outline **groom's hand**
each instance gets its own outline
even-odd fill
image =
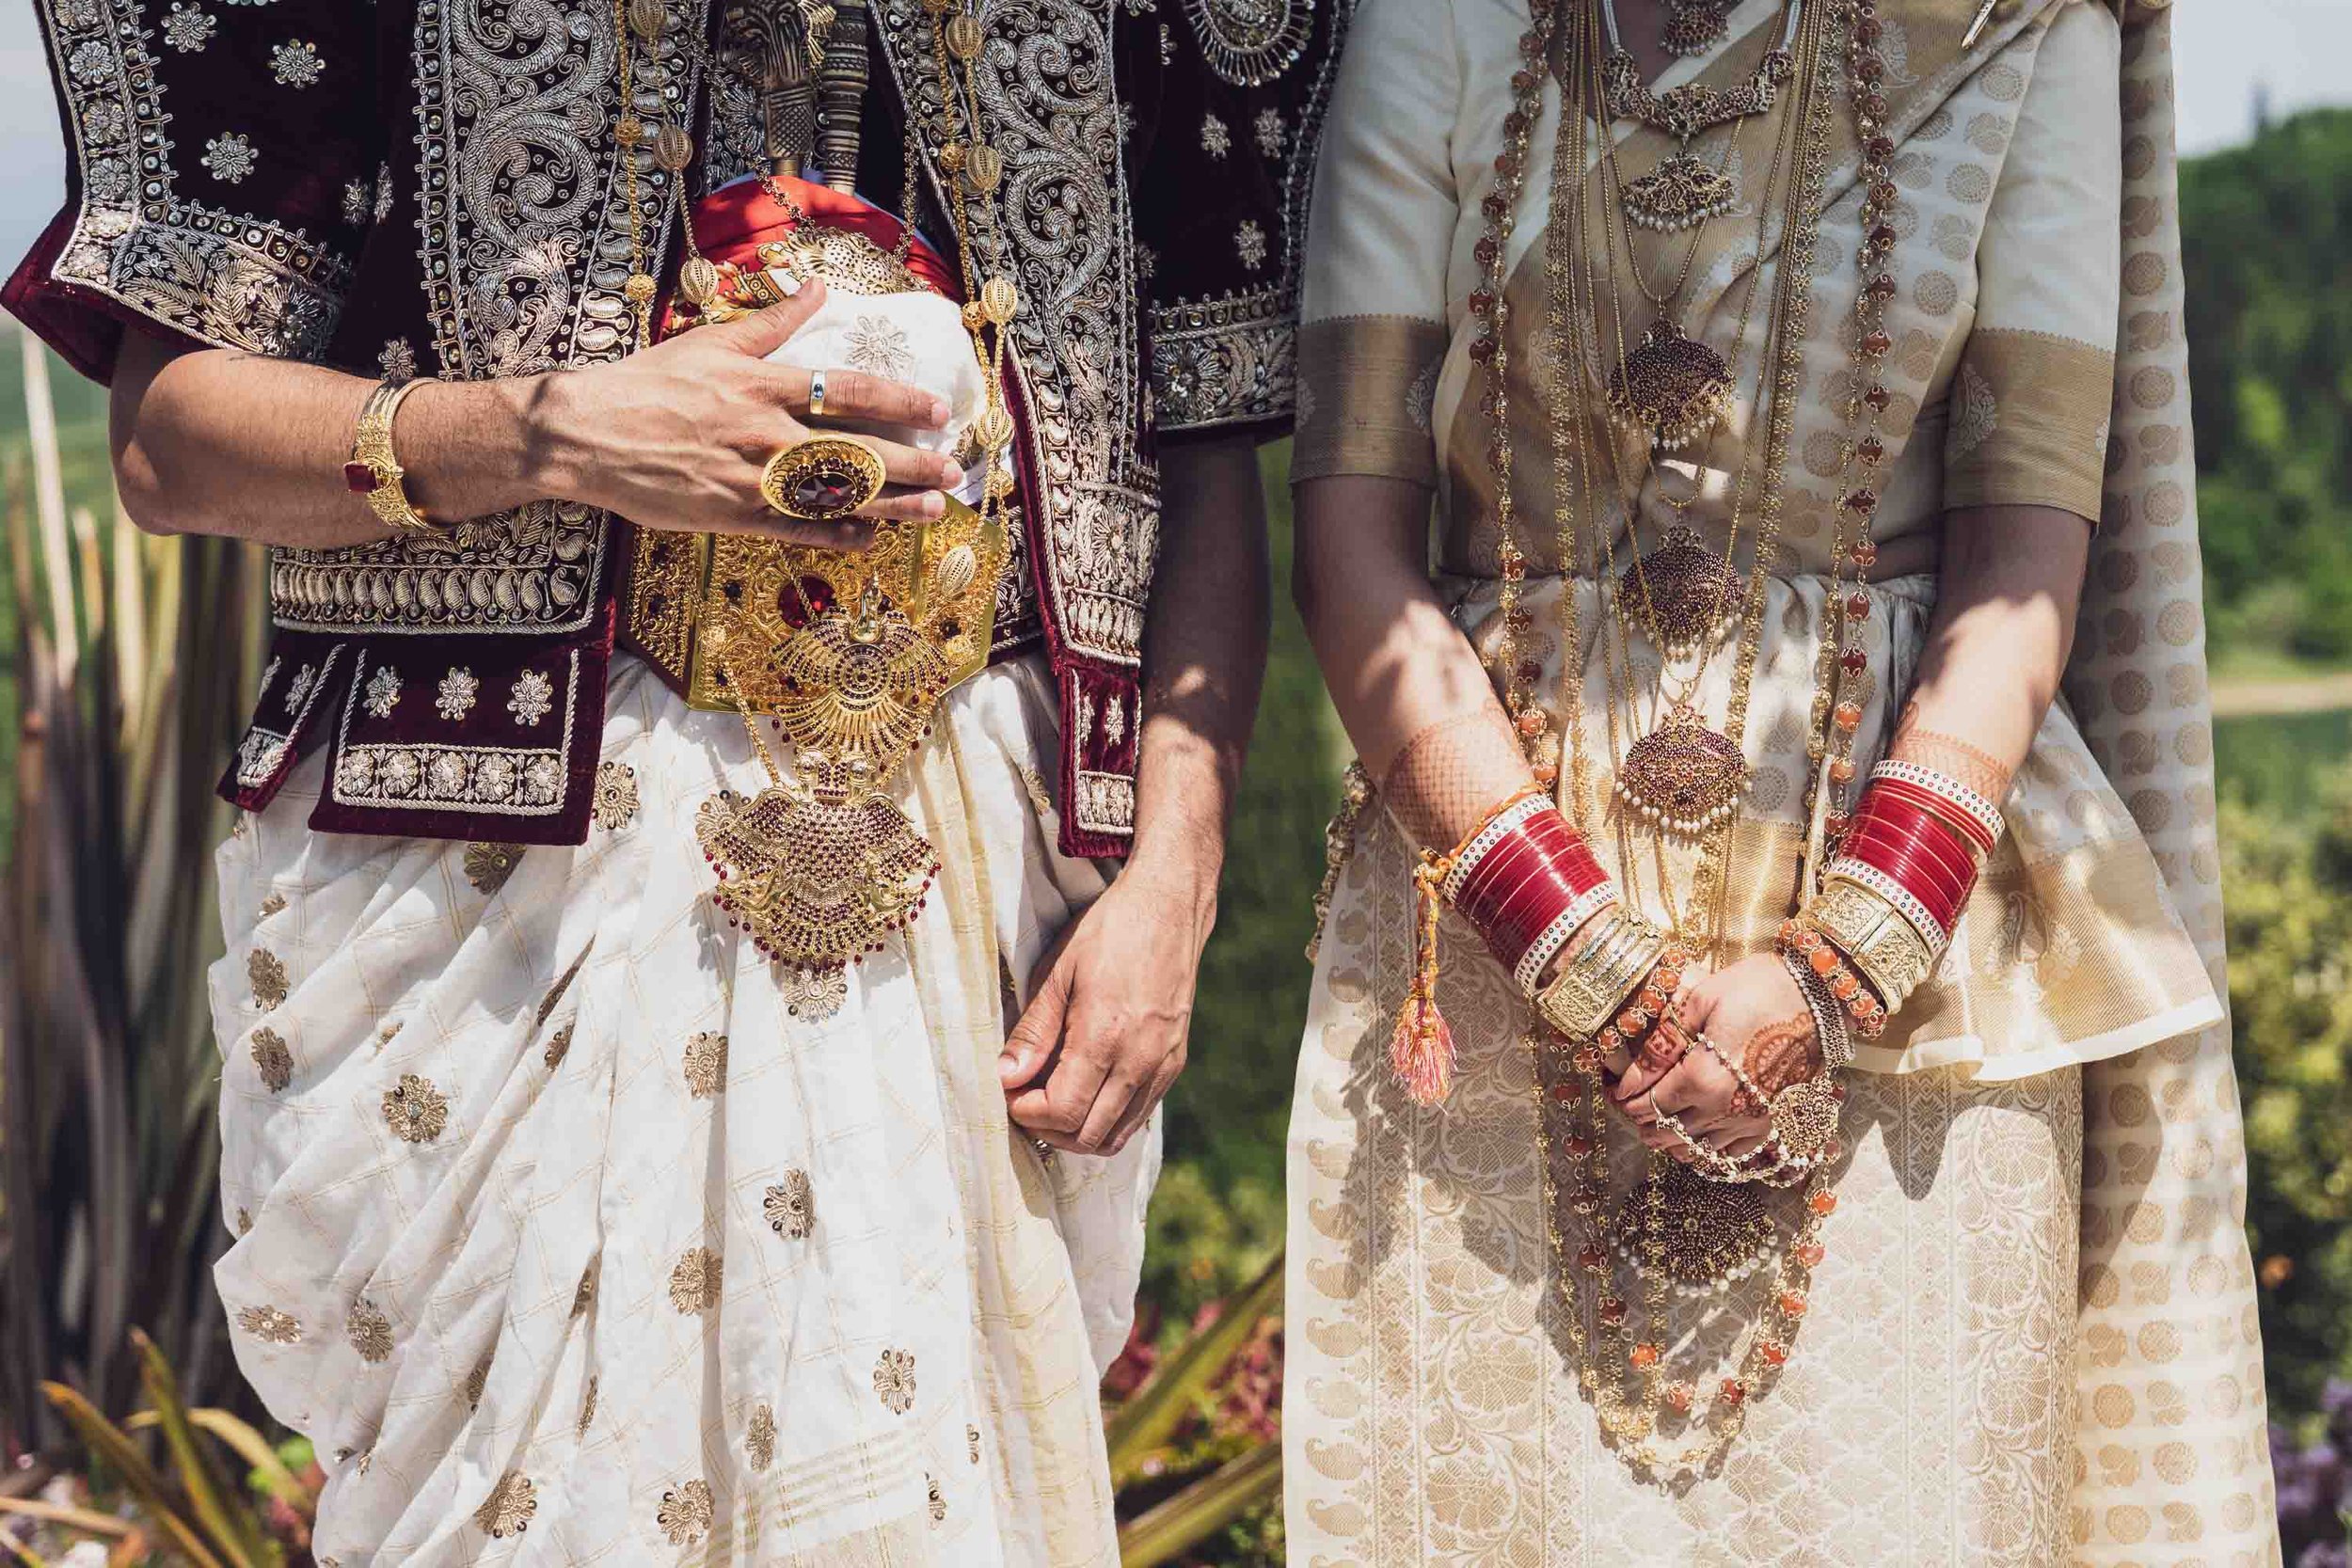
[[[1201,948],[1214,919],[1214,892],[1200,899],[1184,878],[1136,864],[1119,879],[1040,960],[1032,1000],[1011,1032],[998,1064],[1011,1121],[1055,1148],[1106,1157],[1124,1148],[1184,1069]]]

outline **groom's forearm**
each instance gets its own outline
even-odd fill
[[[1268,617],[1266,529],[1256,442],[1244,435],[1170,443],[1164,462],[1162,546],[1144,633],[1144,725],[1139,739],[1136,834],[1128,875],[1150,879],[1181,907],[1188,900],[1203,941],[1212,919],[1228,827],[1260,695],[1266,654]]]

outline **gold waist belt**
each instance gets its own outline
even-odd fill
[[[701,805],[695,834],[719,880],[713,899],[766,956],[810,974],[814,994],[838,988],[838,972],[914,919],[939,865],[935,852],[889,793],[904,765],[929,733],[939,700],[987,664],[1008,546],[1003,520],[949,499],[946,516],[930,522],[878,524],[870,551],[837,552],[739,537],[644,533],[628,607],[633,639],[684,683],[692,708],[740,713],[770,777],[770,784],[750,798],[724,791]],[[764,732],[772,721],[791,749],[781,762]]]

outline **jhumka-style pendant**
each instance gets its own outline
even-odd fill
[[[1727,559],[1703,543],[1693,529],[1679,525],[1670,530],[1660,546],[1626,567],[1616,585],[1615,601],[1629,626],[1647,631],[1669,657],[1685,657],[1704,650],[1722,629],[1737,621],[1745,584]]]
[[[1627,220],[1638,228],[1658,232],[1681,232],[1731,212],[1737,204],[1737,188],[1728,172],[1709,165],[1685,148],[1625,185],[1621,201]]]
[[[1637,741],[1626,752],[1614,786],[1619,800],[1645,822],[1687,837],[1699,835],[1728,818],[1748,786],[1751,769],[1734,742],[1704,724],[1687,705],[1677,705],[1660,727]]]
[[[1729,412],[1736,388],[1730,367],[1717,351],[1688,336],[1672,318],[1661,318],[1613,372],[1607,391],[1611,419],[1622,429],[1647,434],[1656,447],[1671,451],[1692,445],[1711,433]]]
[[[1766,1189],[1756,1183],[1712,1184],[1680,1164],[1667,1164],[1662,1174],[1650,1174],[1613,1210],[1606,1232],[1610,1247],[1645,1277],[1653,1268],[1662,1270],[1672,1291],[1686,1296],[1716,1295],[1767,1265],[1777,1253],[1781,1237],[1766,1208]]]

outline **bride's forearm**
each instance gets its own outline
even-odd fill
[[[1996,802],[2004,799],[2054,698],[2072,644],[2088,554],[2090,526],[2070,513],[2044,507],[2009,506],[1953,512],[1946,520],[1939,596],[1916,682],[1886,754],[1950,775]]]
[[[178,352],[138,334],[129,334],[117,363],[110,411],[116,472],[125,508],[135,521],[153,531],[218,534],[289,546],[326,547],[380,541],[387,530],[342,476],[359,411],[374,383],[365,378],[310,365],[216,349]],[[455,519],[501,511],[550,493],[536,456],[545,445],[532,436],[540,380],[451,383],[421,388],[400,410],[397,436],[408,496],[429,517]]]
[[[1534,782],[1476,652],[1447,613],[1426,573],[1427,491],[1406,482],[1345,475],[1298,485],[1293,593],[1343,726],[1392,813],[1423,846],[1443,851],[1472,831],[1495,803]]]

